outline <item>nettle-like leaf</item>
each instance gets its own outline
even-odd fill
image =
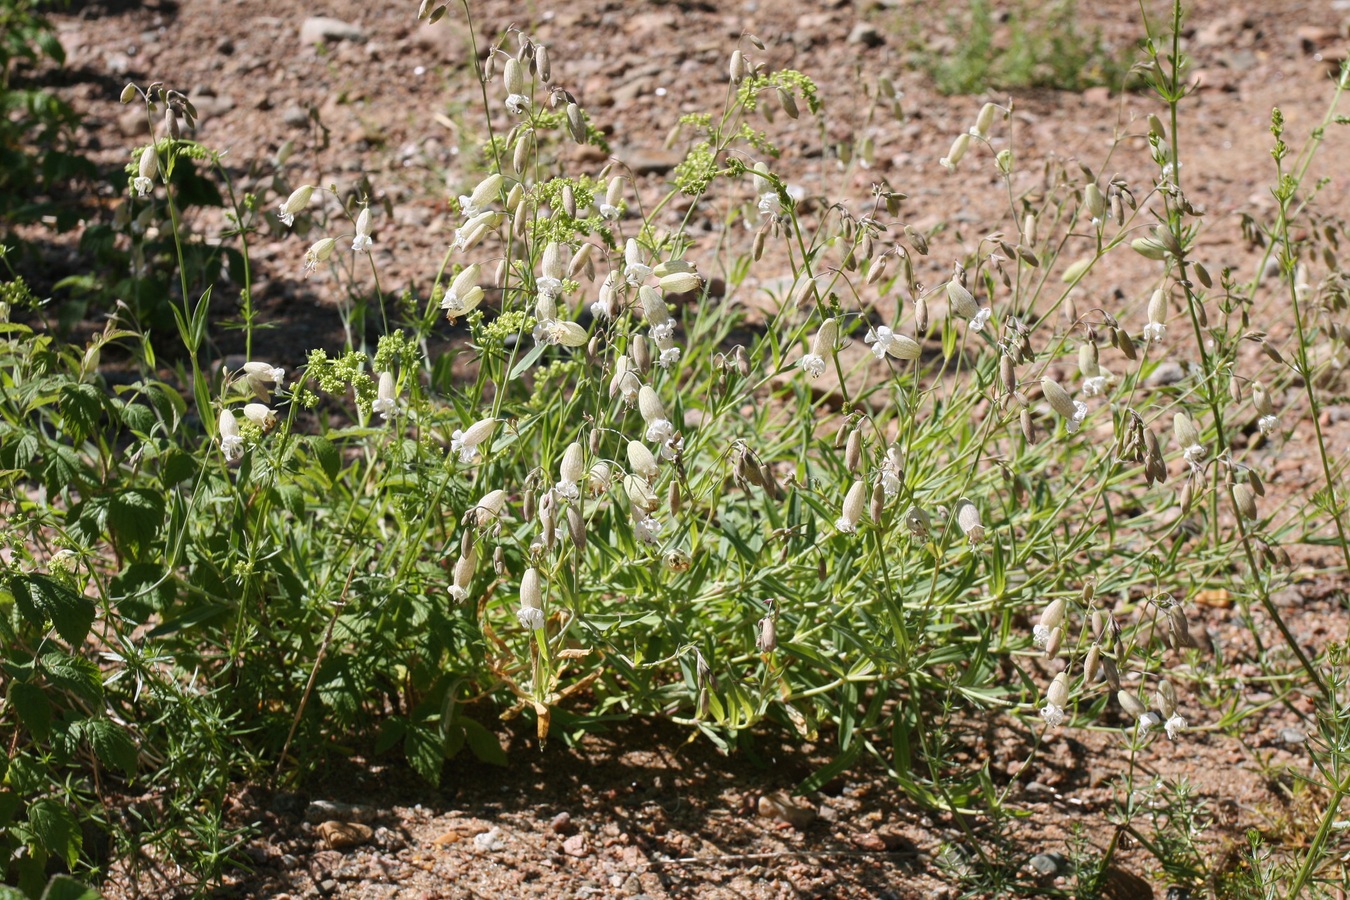
[[[9,584],[20,612],[36,628],[45,628],[50,623],[70,646],[78,646],[83,642],[92,626],[96,611],[95,603],[48,575],[16,575]]]
[[[38,843],[48,852],[62,859],[69,867],[75,867],[81,847],[81,834],[78,822],[73,812],[65,804],[53,799],[44,799],[33,802],[28,811],[28,823]]]

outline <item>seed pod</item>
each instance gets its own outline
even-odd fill
[[[1154,694],[1155,706],[1164,718],[1170,717],[1176,709],[1176,696],[1175,689],[1169,681],[1163,678]]]
[[[586,545],[586,527],[584,518],[579,508],[573,505],[568,507],[567,516],[569,535],[573,546],[579,549],[584,549]]]
[[[1063,597],[1059,597],[1050,602],[1043,611],[1040,617],[1038,625],[1038,631],[1042,630],[1046,633],[1057,627],[1063,622],[1067,606],[1067,600]]]
[[[634,473],[641,476],[649,481],[653,481],[659,476],[659,468],[656,458],[646,446],[638,441],[629,441],[627,448],[627,454],[630,470]]]
[[[513,171],[518,175],[525,176],[533,149],[533,132],[527,130],[518,135],[515,146],[512,161]]]
[[[1275,410],[1269,394],[1266,390],[1261,382],[1253,382],[1251,390],[1252,394],[1252,403],[1259,416],[1269,416],[1274,415]]]
[[[1115,660],[1109,656],[1103,656],[1101,659],[1101,665],[1103,678],[1108,686],[1112,691],[1120,691],[1121,687],[1121,682],[1119,676],[1118,668]]]
[[[883,516],[886,496],[884,488],[879,482],[873,488],[869,510],[870,517],[874,523],[880,524]]]
[[[841,531],[850,532],[854,531],[863,514],[867,500],[866,483],[858,479],[851,486],[844,500],[841,516],[836,525]]]
[[[1192,266],[1198,280],[1207,290],[1213,287],[1212,279],[1206,268],[1200,262],[1194,262]]]
[[[1131,718],[1138,718],[1148,711],[1144,703],[1133,692],[1122,690],[1117,690],[1116,695],[1117,701],[1123,711]]]
[[[1017,386],[1015,371],[1015,366],[1011,358],[1006,355],[1002,355],[1000,359],[1000,366],[999,368],[1000,378],[1005,394],[1011,394],[1016,390]]]
[[[1094,182],[1087,185],[1084,192],[1084,208],[1089,218],[1095,222],[1103,221],[1107,208],[1107,201],[1097,184]]]
[[[1137,353],[1136,346],[1133,340],[1127,333],[1122,330],[1113,328],[1111,331],[1112,339],[1112,343],[1131,361],[1137,361]]]
[[[1079,345],[1078,360],[1078,365],[1081,377],[1085,379],[1099,376],[1101,372],[1098,361],[1099,357],[1097,345],[1092,341],[1087,341]]]
[[[756,643],[757,647],[761,652],[770,653],[774,651],[777,645],[776,634],[776,623],[774,618],[771,614],[763,617],[759,622],[759,632]]]
[[[979,313],[979,308],[971,292],[954,279],[947,283],[946,290],[950,308],[953,313],[961,318],[972,319]]]
[[[1024,438],[1028,444],[1032,444],[1036,443],[1036,434],[1030,411],[1025,405],[1019,413],[1019,421]]]
[[[1101,670],[1101,662],[1100,649],[1098,645],[1094,643],[1089,648],[1085,656],[1084,663],[1084,683],[1088,685],[1094,683]]]
[[[746,75],[746,64],[744,56],[741,50],[738,49],[732,52],[729,62],[728,71],[731,83],[739,85],[744,79]]]
[[[1147,121],[1149,129],[1149,134],[1160,141],[1166,141],[1166,130],[1161,120],[1157,115],[1150,113],[1147,117]]]
[[[1045,645],[1044,652],[1045,659],[1052,659],[1057,656],[1062,643],[1065,629],[1057,628],[1051,631]]]
[[[551,82],[551,67],[547,45],[535,44],[533,61],[535,70],[540,80],[545,83]]]
[[[523,493],[522,502],[522,515],[526,521],[530,521],[536,518],[537,504],[537,497],[536,492],[532,489],[528,489]]]
[[[743,345],[738,345],[733,349],[732,356],[737,371],[743,378],[749,376],[751,371],[751,364],[746,350]]]
[[[957,524],[972,544],[981,542],[984,537],[984,530],[979,511],[971,501],[962,497],[956,504],[956,516]]]
[[[1188,478],[1179,493],[1178,504],[1182,517],[1189,515],[1193,499],[1192,484]]]
[[[865,280],[868,285],[873,285],[880,280],[886,271],[888,262],[888,257],[884,255],[874,260],[873,260],[869,267]]]
[[[1053,379],[1043,377],[1041,384],[1044,397],[1053,410],[1061,416],[1067,419],[1073,419],[1077,413],[1071,395]]]
[[[926,236],[921,232],[908,224],[904,226],[903,232],[914,248],[921,255],[927,255],[929,249],[929,245]]]
[[[1148,259],[1158,261],[1164,260],[1167,255],[1167,250],[1161,242],[1152,238],[1139,238],[1131,241],[1131,247],[1138,253]]]
[[[1235,506],[1239,514],[1244,518],[1250,521],[1258,519],[1258,511],[1255,493],[1249,484],[1239,483],[1232,486],[1232,493]]]
[[[1188,621],[1183,611],[1179,605],[1174,605],[1167,610],[1167,621],[1172,642],[1176,647],[1187,648],[1195,648],[1198,644],[1190,633]]]
[[[668,490],[667,505],[672,517],[678,516],[682,507],[682,495],[678,481],[672,480]]]
[[[972,136],[987,140],[998,109],[997,105],[991,102],[986,102],[978,113],[975,125],[971,130]]]
[[[929,315],[926,300],[922,297],[918,297],[915,301],[916,332],[922,334],[928,332],[929,320]]]
[[[860,429],[854,428],[849,434],[846,442],[845,457],[845,462],[847,470],[854,473],[858,471],[861,462],[862,446],[862,437]]]
[[[776,90],[778,100],[784,111],[790,118],[795,119],[799,117],[799,111],[792,93],[780,86]]]
[[[1286,363],[1282,355],[1278,349],[1267,341],[1262,338],[1260,345],[1264,354],[1274,362],[1281,365],[1285,365]]]
[[[1200,444],[1200,438],[1197,429],[1191,421],[1184,413],[1179,412],[1174,415],[1174,436],[1178,446],[1183,449]]]
[[[651,353],[648,338],[644,335],[635,335],[632,339],[631,348],[633,365],[640,374],[645,377],[650,373],[652,364]]]

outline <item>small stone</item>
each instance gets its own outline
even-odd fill
[[[373,835],[373,831],[368,825],[330,820],[319,824],[315,829],[330,849],[341,850],[359,846],[369,841]]]
[[[1058,873],[1063,862],[1063,857],[1056,853],[1047,853],[1034,855],[1029,861],[1029,866],[1037,875],[1048,878],[1054,876]]]
[[[1151,387],[1160,387],[1175,384],[1183,380],[1186,376],[1186,370],[1181,364],[1173,361],[1165,361],[1158,365],[1146,380],[1146,386]]]
[[[1288,744],[1303,744],[1307,739],[1307,735],[1300,729],[1291,727],[1281,728],[1278,734],[1281,741]]]
[[[274,812],[285,814],[299,814],[305,810],[307,802],[303,796],[297,793],[283,791],[274,795],[270,805]]]
[[[576,834],[566,839],[563,843],[563,850],[565,854],[574,857],[582,857],[588,855],[589,848],[586,835],[582,834]]]
[[[300,43],[307,47],[321,42],[345,40],[359,42],[366,40],[365,32],[357,26],[335,18],[319,16],[305,19],[300,30]]]
[[[284,124],[293,127],[302,127],[308,124],[309,120],[309,115],[303,108],[297,105],[291,105],[286,107],[282,114],[282,120]]]
[[[787,824],[798,830],[805,830],[817,816],[813,809],[797,806],[783,791],[774,794],[761,796],[757,803],[757,811],[761,817],[774,819]]]
[[[488,852],[496,852],[504,849],[505,844],[499,828],[493,828],[488,831],[474,836],[474,843],[476,848]]]
[[[148,134],[150,130],[150,123],[145,108],[143,104],[133,104],[130,108],[120,114],[117,119],[117,126],[120,133],[126,137],[136,137]]]
[[[854,25],[847,38],[848,44],[857,44],[867,47],[876,47],[884,44],[884,38],[876,27],[864,22],[860,22]]]
[[[563,835],[570,834],[575,830],[569,812],[563,811],[554,816],[550,823],[550,828],[554,833]]]

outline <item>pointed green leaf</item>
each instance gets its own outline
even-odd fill
[[[88,634],[95,616],[96,608],[92,600],[77,593],[49,576],[36,574],[14,576],[10,586],[19,609],[34,627],[44,628],[49,620],[62,638],[72,646],[79,646]]]

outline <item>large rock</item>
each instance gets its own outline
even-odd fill
[[[345,40],[359,42],[366,40],[366,34],[360,27],[336,18],[318,16],[305,19],[300,30],[300,41],[306,48],[320,42]]]

